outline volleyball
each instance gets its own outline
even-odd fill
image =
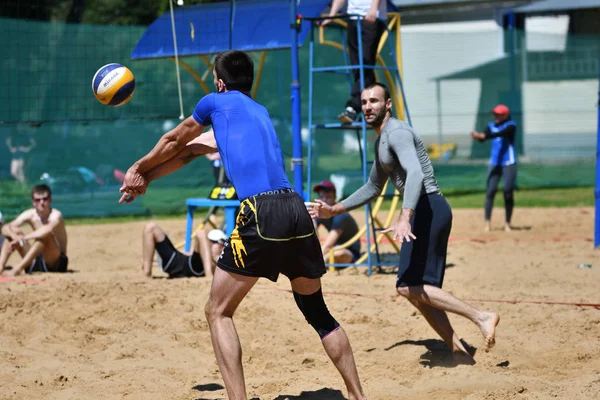
[[[135,81],[133,73],[126,67],[120,64],[114,63],[102,66],[95,74],[92,81],[92,89],[95,96],[102,104],[116,107],[127,103],[132,97],[135,87]]]

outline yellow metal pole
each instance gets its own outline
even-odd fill
[[[260,82],[264,65],[266,57],[266,51],[262,51],[260,58],[258,70],[256,74],[256,75],[253,88],[251,98],[255,98]]]
[[[180,59],[178,59],[179,64],[189,72],[199,83],[202,88],[205,92],[206,93],[210,93],[210,91],[203,80],[190,66]],[[172,56],[168,58],[172,61],[175,62],[175,60]]]
[[[402,57],[401,34],[401,17],[399,13],[397,16],[396,30],[395,28],[396,36],[396,61],[400,78],[403,83],[403,70]],[[405,102],[403,96],[398,111],[398,117],[403,120],[406,118],[405,113]],[[399,94],[402,96],[402,93]]]

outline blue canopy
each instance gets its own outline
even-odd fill
[[[179,57],[216,53],[231,49],[250,51],[290,48],[292,37],[290,33],[290,6],[288,1],[276,0],[239,0],[228,2],[179,7],[174,10],[174,16],[178,53]],[[131,59],[144,59],[174,57],[174,50],[170,12],[167,12],[151,24],[143,35],[131,54]],[[317,17],[328,4],[328,0],[299,0],[297,13],[305,17]],[[298,37],[300,47],[310,30],[308,24],[304,23]]]

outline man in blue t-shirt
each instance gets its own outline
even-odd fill
[[[479,141],[491,140],[491,153],[487,176],[487,185],[485,202],[484,206],[485,212],[485,221],[484,230],[488,233],[491,229],[491,216],[494,199],[500,179],[503,178],[504,182],[503,190],[505,206],[505,218],[504,231],[511,231],[511,221],[514,204],[514,198],[513,194],[515,187],[517,171],[517,160],[515,147],[516,123],[511,119],[509,110],[507,106],[500,104],[495,107],[492,111],[495,121],[489,123],[484,132],[472,131],[472,137]]]
[[[249,96],[254,78],[253,60],[245,52],[230,50],[217,55],[214,61],[213,75],[216,92],[206,95],[198,102],[192,115],[162,137],[153,149],[129,168],[120,190],[123,194],[119,202],[130,202],[145,192],[149,182],[178,169],[198,156],[219,150],[227,176],[234,186],[241,202],[235,228],[227,242],[217,264],[209,298],[205,308],[214,350],[229,399],[247,399],[246,395],[240,343],[232,318],[236,309],[261,276],[276,281],[281,272],[290,279],[295,301],[310,325],[317,331],[328,354],[341,374],[351,399],[364,399],[350,344],[344,331],[329,312],[323,298],[320,278],[326,271],[319,242],[303,199],[292,190],[286,175],[279,141],[267,110]],[[212,132],[202,133],[209,124],[213,128]]]
[[[314,220],[317,229],[319,225],[323,225],[329,233],[325,238],[321,245],[325,262],[330,264],[330,252],[332,248],[343,244],[355,237],[359,230],[356,222],[352,216],[348,213],[344,213],[328,219],[324,219],[318,218]],[[360,240],[356,239],[351,245],[346,248],[335,250],[333,253],[333,263],[338,264],[346,264],[355,262],[360,257]],[[336,198],[336,186],[330,181],[325,180],[314,186],[313,191],[319,195],[319,199],[330,205],[334,205]]]

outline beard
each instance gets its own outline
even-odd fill
[[[387,109],[384,107],[385,108],[380,109],[374,117],[370,125],[376,127],[381,125],[385,118],[387,113]]]

